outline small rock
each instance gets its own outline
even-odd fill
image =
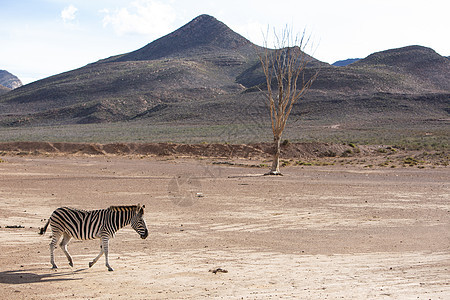
[[[208,271],[211,272],[215,274],[220,273],[228,273],[228,271],[224,269],[220,268],[214,268],[216,269],[212,269]]]

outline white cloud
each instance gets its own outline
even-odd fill
[[[68,5],[70,6],[64,8],[61,12],[61,18],[62,18],[64,23],[68,23],[75,20],[76,16],[76,12],[79,10],[74,6],[72,5]]]
[[[100,11],[105,14],[103,21],[103,27],[111,26],[118,35],[135,34],[139,34],[157,36],[167,33],[175,19],[175,14],[174,10],[170,5],[151,0],[138,0],[131,3],[129,7],[124,7],[116,9],[113,11],[106,9]]]

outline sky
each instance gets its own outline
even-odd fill
[[[287,26],[297,33],[305,32],[311,39],[304,51],[320,60],[329,63],[349,58],[363,58],[374,52],[411,45],[427,46],[444,56],[450,56],[449,19],[450,1],[446,0],[307,0],[228,0],[224,1],[206,0],[0,0],[0,68],[18,76],[24,84],[50,76],[75,69],[104,58],[136,50],[182,26],[201,14],[208,14],[223,22],[236,32],[258,45],[262,45],[265,33],[278,32]]]

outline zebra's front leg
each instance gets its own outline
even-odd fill
[[[55,264],[54,257],[54,250],[59,239],[60,239],[61,233],[58,232],[58,233],[53,232],[52,240],[50,244],[50,261],[52,265],[52,269],[57,269],[57,265]]]
[[[103,254],[103,250],[102,243],[103,243],[101,240],[100,245],[100,252],[97,257],[94,258],[92,262],[89,262],[89,268],[91,268],[98,260]]]
[[[71,238],[67,233],[64,233],[63,236],[63,238],[60,244],[60,246],[67,258],[71,267],[73,267],[73,262],[72,258],[69,253],[67,249],[67,245]]]
[[[108,269],[108,271],[113,271],[113,269],[109,264],[108,256],[109,238],[107,237],[103,238],[102,237],[103,246],[103,250],[105,257],[105,264]]]

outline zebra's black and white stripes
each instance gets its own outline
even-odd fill
[[[144,239],[148,236],[148,230],[143,217],[145,206],[138,205],[131,206],[112,206],[107,209],[88,211],[64,207],[59,208],[54,211],[45,226],[40,230],[40,234],[44,234],[49,224],[52,230],[52,240],[50,244],[50,256],[52,267],[57,268],[54,259],[54,250],[57,243],[62,236],[60,245],[68,260],[70,267],[74,265],[71,257],[67,250],[67,245],[71,238],[82,240],[101,238],[101,249],[99,254],[93,261],[89,263],[89,267],[93,266],[104,253],[106,265],[109,271],[113,271],[108,261],[109,243],[109,239],[114,237],[116,232],[120,229],[130,224],[135,231]]]

